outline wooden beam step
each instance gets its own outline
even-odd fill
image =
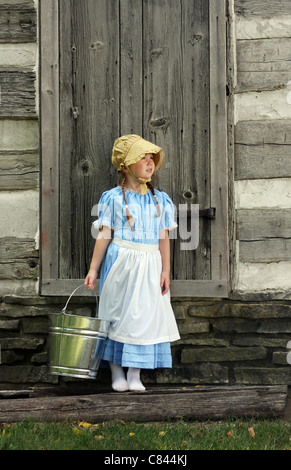
[[[161,421],[171,419],[220,419],[234,417],[266,417],[283,416],[285,411],[287,396],[287,386],[275,385],[277,386],[212,386],[186,387],[163,389],[155,388],[149,389],[144,392],[104,392],[87,395],[45,397],[34,398],[4,399],[0,400],[0,422],[17,422],[27,420],[57,421],[65,419],[84,420],[93,423],[116,419],[143,421]]]

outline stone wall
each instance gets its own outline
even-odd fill
[[[287,351],[286,346],[291,337],[291,303],[282,301],[258,302],[246,302],[219,300],[203,300],[195,301],[187,299],[177,301],[173,300],[173,305],[182,339],[172,345],[174,369],[143,372],[145,383],[152,384],[190,384],[194,385],[211,384],[231,385],[236,384],[291,384],[291,368],[286,359]],[[49,374],[47,364],[49,314],[61,311],[64,305],[60,299],[51,300],[30,298],[20,300],[9,296],[1,298],[0,311],[0,338],[2,363],[0,367],[0,389],[25,388],[37,385],[42,386],[61,384],[72,385],[75,381],[69,377],[60,379]],[[94,303],[89,303],[84,306],[82,299],[77,299],[67,312],[89,315],[95,307]],[[96,382],[90,381],[90,385],[103,387],[109,385],[109,370],[101,369]],[[88,382],[77,380],[78,384]]]

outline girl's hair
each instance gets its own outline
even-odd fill
[[[120,181],[123,194],[124,202],[125,200],[126,214],[127,220],[132,231],[133,229],[134,231],[132,220],[132,216],[128,208],[127,201],[125,193],[126,175],[126,174],[123,170],[123,168],[120,169],[122,170],[118,170],[118,174],[121,181]],[[155,199],[157,207],[157,213],[154,217],[158,217],[162,214],[161,213],[160,207],[156,196],[155,193],[153,185],[149,182],[146,183],[152,193]],[[155,172],[153,175],[156,182],[157,184],[158,180]]]

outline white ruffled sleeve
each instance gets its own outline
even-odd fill
[[[114,198],[111,189],[103,193],[98,203],[98,219],[95,221],[93,223],[94,228],[101,230],[104,225],[114,230]]]
[[[176,212],[175,207],[170,197],[165,192],[161,192],[162,196],[163,202],[161,210],[161,218],[160,222],[159,231],[166,229],[170,231],[178,227],[178,225],[176,221]]]

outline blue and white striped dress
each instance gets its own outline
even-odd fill
[[[160,280],[162,265],[160,252],[158,248],[160,234],[165,229],[171,230],[177,227],[173,202],[165,192],[154,190],[161,209],[161,215],[157,218],[157,206],[151,191],[142,194],[129,190],[125,190],[128,207],[133,219],[134,231],[131,230],[127,221],[125,205],[121,187],[118,186],[103,193],[98,204],[98,220],[93,223],[96,230],[105,225],[114,230],[114,237],[109,245],[102,263],[100,275],[100,288],[99,317],[110,322],[103,359],[127,367],[133,367],[149,369],[172,367],[172,360],[170,342],[180,339],[176,322],[170,301],[170,291],[163,296],[161,291]]]

